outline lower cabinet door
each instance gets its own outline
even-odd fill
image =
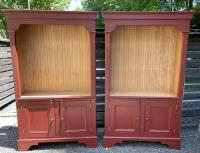
[[[145,103],[145,134],[146,136],[163,137],[170,137],[174,135],[175,133],[174,125],[176,114],[176,100],[170,99],[149,99],[147,100],[143,100],[141,101]]]
[[[54,103],[49,101],[50,100],[38,100],[34,101],[24,101],[21,106],[22,106],[22,114],[23,128],[24,128],[22,133],[25,137],[32,138],[48,137],[52,137],[55,136],[55,120],[54,107]]]
[[[110,135],[115,136],[137,136],[139,135],[140,121],[140,104],[139,100],[135,99],[128,100],[126,99],[119,99],[113,100],[114,99],[110,100]]]
[[[75,137],[88,136],[90,133],[90,128],[92,124],[91,121],[91,117],[90,119],[91,111],[90,102],[88,99],[87,101],[83,100],[75,101],[77,100],[70,100],[72,101],[66,100],[66,101],[64,100],[60,105],[60,110],[61,128],[61,136],[66,137]]]

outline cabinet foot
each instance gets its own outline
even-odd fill
[[[17,145],[17,150],[20,151],[25,151],[29,150],[31,146],[36,145],[38,145],[38,143],[34,141],[24,141],[18,140]]]
[[[172,140],[174,139],[170,139],[168,140],[161,140],[161,143],[164,144],[168,145],[169,147],[175,149],[179,150],[181,147],[181,143],[180,139]]]
[[[88,138],[80,140],[77,142],[85,144],[88,148],[96,148],[97,146],[97,141],[98,143],[97,137],[95,138]]]
[[[115,144],[121,144],[123,141],[119,139],[115,139],[114,137],[114,139],[112,138],[104,137],[103,140],[103,146],[107,149]]]

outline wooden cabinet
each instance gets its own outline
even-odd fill
[[[180,121],[183,93],[184,76],[185,62],[190,21],[192,17],[192,12],[104,12],[103,14],[105,21],[105,127],[103,143],[105,147],[109,147],[116,143],[121,143],[128,140],[151,141],[158,141],[164,144],[168,144],[171,148],[180,148]]]
[[[97,147],[96,120],[96,114],[95,71],[95,38],[96,12],[77,12],[55,11],[12,10],[5,10],[8,22],[8,30],[10,38],[10,44],[12,52],[12,58],[14,77],[16,101],[17,105],[19,137],[18,140],[18,150],[27,150],[33,145],[46,142],[77,141],[85,144],[89,147]]]
[[[110,101],[110,133],[113,135],[120,136],[124,136],[124,135],[128,136],[132,135],[133,136],[137,136],[139,135],[140,119],[140,104],[139,100],[127,100],[121,99],[119,100],[114,100]]]
[[[177,112],[177,104],[176,100],[166,99],[146,99],[148,100],[144,100],[145,106],[145,114],[144,118],[145,126],[145,131],[144,135],[146,136],[159,137],[174,137],[175,132],[176,134],[175,124],[175,120]]]
[[[55,136],[55,120],[54,103],[46,100],[41,100],[40,102],[36,101],[33,100],[33,101],[21,103],[23,104],[20,106],[22,110],[21,111],[24,128],[23,129],[24,137],[29,138],[35,138],[46,137],[46,138]]]
[[[66,101],[62,101],[60,106],[60,110],[61,128],[61,136],[72,136],[70,137],[77,136],[86,136],[90,134],[91,126],[91,116],[92,116],[91,112],[91,108],[90,101],[86,100],[88,101],[72,101],[70,102]],[[72,115],[73,117],[73,118],[71,117]]]

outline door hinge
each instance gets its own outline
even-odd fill
[[[92,104],[90,102],[90,110],[92,108]]]
[[[178,104],[176,104],[176,111],[178,108]]]
[[[22,132],[23,136],[25,134],[25,130],[23,128]]]
[[[108,106],[109,108],[110,110],[110,102]]]
[[[22,112],[22,110],[23,108],[21,104],[20,108]]]
[[[108,129],[108,130],[110,134],[110,126]]]
[[[175,134],[176,133],[176,129],[173,129],[173,133]]]

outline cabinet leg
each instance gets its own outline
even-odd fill
[[[161,143],[164,144],[168,145],[169,147],[175,149],[179,150],[181,147],[181,143],[180,139],[175,139],[177,140],[162,140]]]
[[[79,140],[79,143],[83,143],[84,144],[89,148],[96,148],[97,146],[97,142],[98,142],[97,138],[86,138],[88,139]]]
[[[121,144],[123,141],[119,139],[111,138],[104,137],[103,140],[103,146],[106,148],[108,148],[114,145],[115,144]]]
[[[39,145],[38,144],[37,142],[28,141],[24,141],[18,140],[17,145],[17,150],[20,151],[25,151],[29,150],[31,146],[35,145]]]

